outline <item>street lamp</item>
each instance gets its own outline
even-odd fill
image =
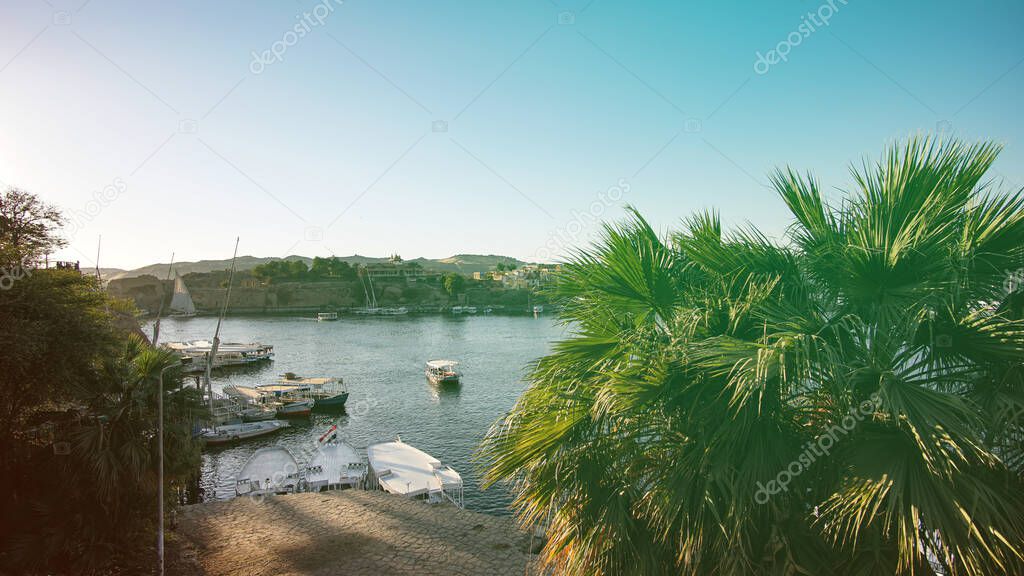
[[[163,407],[163,382],[164,374],[168,369],[181,367],[191,361],[191,357],[184,357],[177,363],[168,365],[162,369],[159,374],[158,407],[159,434],[158,447],[159,458],[158,469],[158,508],[159,512],[158,539],[159,574],[164,576],[165,567],[164,554],[164,451],[163,444],[164,430]]]

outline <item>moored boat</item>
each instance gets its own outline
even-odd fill
[[[295,458],[286,448],[278,447],[256,449],[240,470],[236,477],[236,495],[264,495],[290,493],[298,490],[300,483],[300,477],[298,464]]]
[[[362,485],[367,473],[367,466],[354,447],[346,442],[337,439],[337,426],[333,425],[330,430],[320,438],[318,450],[311,460],[306,470],[306,490],[311,491],[319,491],[335,489],[356,488]]]
[[[288,422],[276,420],[267,421],[220,425],[203,431],[201,435],[208,446],[221,445],[252,438],[263,436],[274,433],[289,426]]]
[[[463,482],[460,475],[449,466],[444,465],[431,455],[403,442],[399,437],[396,441],[373,444],[367,447],[367,456],[369,464],[369,478],[372,485],[392,494],[401,495],[409,498],[422,499],[432,503],[449,501],[459,507],[463,507]]]
[[[257,390],[275,394],[281,394],[289,392],[313,399],[317,408],[330,409],[338,409],[343,408],[349,395],[347,387],[341,378],[327,377],[300,377],[293,373],[285,373],[279,380],[277,384],[258,386]]]
[[[458,362],[451,360],[431,360],[426,363],[425,374],[428,380],[435,384],[451,384],[458,383],[461,376],[457,369]]]
[[[211,368],[216,368],[249,364],[272,360],[274,355],[273,346],[260,343],[219,343]],[[184,358],[191,358],[189,369],[195,371],[200,371],[204,369],[213,347],[213,342],[204,340],[176,342],[169,342],[161,345],[165,348],[176,352]]]
[[[335,312],[321,312],[317,314],[316,319],[318,321],[338,321],[338,314]]]
[[[308,416],[311,412],[314,405],[314,400],[308,398],[294,397],[282,397],[276,409],[276,413],[277,417],[282,418]]]

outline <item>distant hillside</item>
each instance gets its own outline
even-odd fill
[[[498,255],[484,255],[460,254],[439,260],[420,258],[413,259],[406,262],[416,262],[425,268],[446,272],[457,272],[468,275],[474,272],[485,272],[494,270],[498,263],[515,263],[518,267],[527,263],[512,258]],[[174,262],[174,272],[183,276],[189,273],[203,273],[229,269],[231,262],[229,258],[225,260],[203,260],[196,262]],[[168,271],[168,263],[160,263],[146,266],[137,269],[104,274],[104,280],[136,277],[144,275],[150,275],[160,278],[166,278]],[[238,270],[250,270],[261,264],[274,260],[303,261],[308,265],[312,263],[313,258],[296,255],[292,255],[284,258],[268,257],[238,256],[236,264]],[[358,255],[338,257],[351,264],[366,264],[387,262],[386,257],[370,257]]]

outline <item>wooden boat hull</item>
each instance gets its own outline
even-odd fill
[[[277,417],[299,417],[311,415],[310,414],[315,402],[310,400],[305,400],[282,405],[277,408]]]
[[[272,425],[268,422],[237,425],[226,425],[218,427],[216,431],[208,431],[201,434],[207,446],[215,446],[224,445],[253,438],[264,436],[275,433],[288,426],[288,422],[269,421],[277,423]]]
[[[315,402],[314,407],[324,409],[340,409],[344,407],[348,397],[348,392],[345,392],[331,397],[316,399]]]

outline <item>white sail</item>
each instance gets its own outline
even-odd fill
[[[176,274],[174,289],[170,306],[171,313],[177,315],[194,315],[196,311],[193,301],[185,284],[181,277]]]

